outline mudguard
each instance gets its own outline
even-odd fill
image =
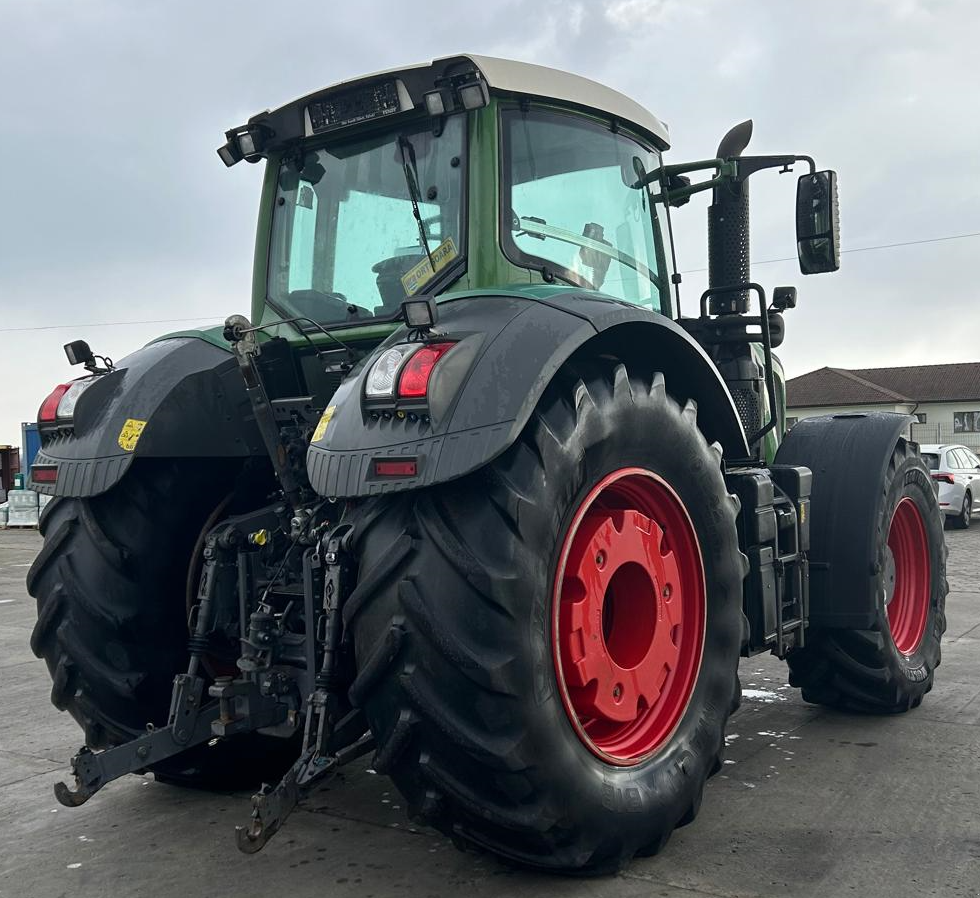
[[[556,291],[547,296],[494,295],[488,291],[442,302],[438,332],[461,343],[433,371],[429,386],[428,420],[410,415],[373,418],[362,404],[365,375],[383,348],[406,340],[406,330],[397,331],[355,369],[336,392],[306,459],[311,484],[321,496],[347,498],[414,489],[456,479],[488,463],[516,440],[557,370],[577,353],[614,356],[665,373],[668,390],[681,401],[694,397],[699,406],[699,424],[709,441],[719,440],[730,460],[749,457],[745,435],[727,387],[701,347],[674,321],[648,310],[585,293]],[[375,461],[387,458],[411,458],[417,473],[413,476],[376,476]]]
[[[31,483],[31,488],[50,495],[85,497],[103,493],[120,480],[136,457],[236,457],[265,454],[244,389],[244,383],[232,353],[202,339],[181,337],[152,343],[121,360],[111,373],[97,377],[78,400],[73,420],[73,430],[47,434],[33,465],[57,465],[58,475],[55,483]]]
[[[812,627],[862,629],[870,627],[875,618],[876,595],[874,585],[879,572],[875,567],[878,519],[882,484],[896,445],[912,418],[903,414],[878,412],[833,415],[803,419],[787,433],[776,455],[775,464],[808,467],[812,472],[809,568],[810,572],[809,619]]]

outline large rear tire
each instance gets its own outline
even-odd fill
[[[806,646],[789,654],[790,684],[800,688],[805,701],[862,713],[899,713],[917,707],[933,685],[934,673],[941,661],[941,639],[946,627],[945,602],[948,586],[945,574],[946,553],[942,516],[927,470],[920,456],[906,440],[900,438],[888,465],[875,516],[876,533],[875,558],[868,558],[868,568],[878,571],[875,587],[875,620],[868,629],[817,629],[809,631]],[[833,558],[833,548],[813,545],[818,557]]]
[[[118,485],[105,494],[86,499],[61,497],[48,504],[39,526],[45,543],[27,575],[28,592],[37,599],[38,617],[30,642],[35,655],[45,660],[52,677],[51,701],[59,710],[68,711],[83,729],[87,747],[101,750],[133,739],[149,725],[166,725],[174,676],[187,667],[186,579],[195,542],[210,513],[231,488],[237,466],[221,463],[146,460],[138,462]],[[259,781],[287,765],[297,752],[287,741],[252,735],[192,749],[151,768],[160,780],[210,788],[230,788]]]
[[[709,446],[698,429],[694,403],[682,408],[666,392],[663,376],[628,374],[624,366],[610,363],[560,371],[518,442],[489,467],[456,483],[385,500],[358,537],[361,565],[358,584],[345,607],[345,619],[354,636],[358,673],[350,698],[364,707],[378,744],[374,768],[391,776],[415,817],[452,836],[458,845],[477,845],[518,863],[561,872],[597,873],[617,869],[637,854],[655,854],[675,828],[695,819],[706,778],[720,767],[726,721],[739,702],[737,667],[742,632],[741,587],[746,562],[738,548],[735,520],[739,503],[724,488],[720,446]]]

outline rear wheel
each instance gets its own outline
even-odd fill
[[[611,365],[559,374],[519,441],[490,467],[450,485],[390,499],[360,536],[361,575],[344,613],[354,637],[359,672],[350,696],[365,709],[379,746],[374,767],[391,775],[415,816],[453,836],[458,844],[480,846],[519,863],[566,872],[598,872],[618,868],[635,854],[657,852],[675,827],[694,820],[706,778],[720,766],[725,723],[738,701],[737,665],[742,628],[741,593],[744,559],[738,549],[735,522],[738,503],[724,488],[718,447],[709,447],[697,428],[694,404],[682,408],[667,395],[662,376],[643,379]]]
[[[947,590],[942,516],[925,465],[905,440],[900,439],[888,466],[876,517],[877,535],[876,557],[868,562],[878,570],[875,619],[868,629],[826,629],[809,632],[806,647],[789,654],[790,683],[801,688],[805,701],[868,713],[897,713],[917,707],[933,684],[934,672],[941,659],[940,641],[946,625],[944,610]]]
[[[45,542],[27,577],[28,591],[37,599],[38,617],[30,640],[34,653],[46,661],[52,677],[51,702],[60,710],[67,710],[84,730],[86,745],[97,750],[125,742],[144,732],[147,724],[166,725],[174,675],[187,667],[186,581],[195,542],[210,513],[232,487],[229,463],[138,461],[123,480],[107,493],[87,499],[61,498],[50,502],[39,525]],[[152,768],[160,780],[222,788],[258,781],[288,763],[296,752],[285,740],[248,736],[191,749]]]

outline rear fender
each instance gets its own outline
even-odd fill
[[[727,388],[702,348],[675,322],[651,311],[590,295],[568,292],[547,299],[506,296],[462,297],[440,305],[439,332],[460,342],[433,371],[429,392],[429,423],[408,416],[372,419],[362,402],[365,374],[384,347],[406,340],[406,330],[399,330],[356,369],[335,394],[319,439],[310,446],[307,462],[311,483],[319,494],[337,498],[375,495],[425,487],[458,478],[487,464],[515,442],[557,371],[575,355],[609,355],[664,374],[670,392],[681,401],[692,398],[699,403],[699,424],[709,441],[719,440],[729,458],[745,459],[749,454],[741,424]],[[393,457],[414,459],[417,473],[413,476],[378,477],[374,472],[374,460]]]
[[[179,337],[153,343],[125,357],[111,373],[101,376],[78,398],[71,430],[46,433],[33,465],[57,465],[58,473],[56,483],[30,484],[33,489],[50,495],[85,497],[105,492],[121,479],[136,457],[238,457],[266,454],[252,417],[242,378],[231,352],[194,337]]]

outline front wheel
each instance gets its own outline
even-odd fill
[[[946,550],[942,519],[928,473],[921,458],[906,440],[900,438],[889,461],[875,516],[875,555],[867,564],[876,571],[874,620],[868,629],[819,629],[808,634],[806,647],[789,653],[790,684],[800,687],[805,701],[866,713],[898,713],[917,707],[931,687],[941,658],[941,638],[945,630],[945,599],[948,587],[945,575]],[[858,541],[862,534],[843,535]],[[820,557],[834,557],[827,548]]]
[[[393,499],[360,538],[360,581],[344,610],[354,638],[359,672],[350,697],[364,707],[379,746],[374,767],[391,775],[416,817],[453,836],[457,843],[480,846],[522,864],[564,872],[598,872],[618,868],[637,853],[655,853],[675,828],[695,818],[706,778],[720,766],[725,724],[738,702],[737,666],[742,627],[741,586],[745,563],[736,543],[737,500],[726,492],[718,447],[709,446],[697,427],[695,405],[682,407],[669,396],[662,376],[631,376],[622,365],[559,374],[518,442],[491,466],[456,483]]]

